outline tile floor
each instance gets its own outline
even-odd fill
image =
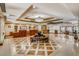
[[[15,48],[15,52],[14,55],[20,55],[33,56],[45,56],[49,55],[55,51],[56,49],[55,50],[56,46],[55,42],[51,43],[51,41],[47,42],[49,43],[42,42],[44,43],[39,42],[37,43],[32,43],[29,45],[23,45],[23,47],[21,43],[21,45],[17,45],[16,43],[16,47],[13,48]],[[16,40],[16,42],[17,42],[17,41]]]
[[[29,41],[30,38],[29,37],[19,38],[14,38],[16,39],[12,38],[6,39],[4,40],[4,44],[1,48],[0,46],[0,57],[1,55],[6,56],[13,56],[11,55],[16,56],[18,56],[16,55],[21,56],[41,56],[39,55],[44,56],[74,56],[74,55],[78,56],[79,54],[79,42],[74,43],[74,39],[73,36],[68,35],[70,36],[66,36],[63,34],[59,34],[58,36],[52,35],[54,34],[49,34],[49,43],[40,43],[42,42],[34,43],[30,43],[30,39]]]

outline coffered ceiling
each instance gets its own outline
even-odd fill
[[[30,20],[29,21],[31,20],[31,22],[36,22],[32,20],[35,19],[38,17],[40,17],[46,21],[43,22],[49,22],[47,21],[53,22],[55,22],[50,20],[56,20],[60,21],[61,24],[63,19],[64,22],[73,22],[74,24],[74,20],[76,23],[79,18],[79,4],[77,3],[5,3],[7,16],[8,19],[13,20],[26,21]],[[60,20],[61,18],[61,22]],[[46,19],[48,20],[45,20]]]

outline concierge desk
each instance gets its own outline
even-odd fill
[[[37,30],[29,30],[31,31],[24,30],[20,30],[17,32],[10,32],[10,36],[13,36],[13,38],[22,37],[27,37],[28,35],[31,36],[36,34],[37,32]]]

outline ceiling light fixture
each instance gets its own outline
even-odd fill
[[[33,6],[34,10],[36,7],[34,4]]]
[[[34,20],[37,22],[42,22],[43,20],[43,18],[39,17]]]

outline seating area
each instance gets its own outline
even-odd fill
[[[47,35],[49,34],[45,35],[40,32],[38,32],[32,37],[31,38],[31,42],[37,41],[38,43],[38,41],[45,42],[49,42],[49,37]]]

